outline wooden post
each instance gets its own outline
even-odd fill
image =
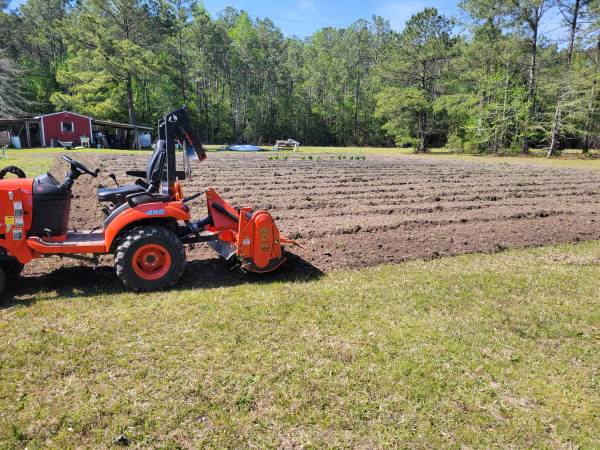
[[[26,136],[27,144],[27,148],[32,148],[31,141],[30,122],[26,120],[25,122]]]

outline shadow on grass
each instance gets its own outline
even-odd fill
[[[28,276],[7,280],[7,288],[0,302],[0,310],[15,306],[27,306],[40,300],[38,296],[40,292],[55,294],[57,298],[70,298],[114,295],[132,291],[124,287],[116,275],[113,266],[102,266],[94,269],[88,266],[77,266],[60,268],[46,274]],[[323,276],[323,272],[312,264],[293,254],[288,254],[286,263],[277,271],[265,274],[243,273],[237,269],[233,270],[220,258],[188,261],[185,273],[176,285],[169,289],[169,293],[191,289],[210,289],[248,284],[266,284],[276,282],[300,282],[314,280]],[[148,294],[139,293],[140,296]]]

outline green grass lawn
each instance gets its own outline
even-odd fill
[[[385,156],[406,155],[414,158],[437,159],[444,159],[485,163],[528,164],[532,164],[553,167],[576,168],[589,168],[600,169],[600,158],[591,158],[582,156],[580,151],[565,151],[561,157],[546,158],[543,152],[535,151],[528,157],[460,154],[451,152],[446,149],[434,149],[424,154],[416,154],[413,148],[372,148],[350,147],[301,147],[299,152],[277,152],[290,158],[302,158],[297,154],[324,154],[353,156]]]
[[[529,157],[510,156],[474,155],[458,154],[450,152],[446,149],[434,149],[426,154],[416,154],[412,148],[341,147],[301,147],[298,152],[287,151],[281,152],[264,152],[265,157],[277,154],[293,159],[300,159],[308,155],[322,155],[367,156],[389,156],[404,155],[415,158],[436,159],[443,159],[487,163],[526,164],[532,164],[552,167],[600,169],[600,158],[583,158],[579,151],[563,151],[563,156],[546,159],[540,151]],[[22,168],[29,174],[35,174],[45,171],[58,155],[72,152],[118,154],[139,154],[141,151],[106,149],[84,149],[67,151],[63,149],[53,148],[49,149],[38,149],[16,150],[8,149],[9,160],[5,160],[5,165],[13,164]],[[216,152],[222,145],[205,145],[208,152]],[[235,154],[238,152],[223,152],[227,154]],[[149,151],[142,151],[143,154]]]
[[[127,444],[142,447],[245,447],[478,448],[595,448],[600,430],[600,241],[484,255],[476,254],[352,271],[333,272],[313,279],[203,286],[183,285],[173,291],[140,295],[122,290],[112,272],[101,269],[96,276],[100,287],[83,285],[76,269],[63,269],[64,284],[60,288],[29,291],[20,298],[0,300],[0,448],[103,448]],[[31,173],[46,170],[59,152],[34,151],[10,152],[10,163],[25,167]]]
[[[18,166],[31,176],[46,172],[60,155],[68,155],[74,152],[82,153],[105,154],[126,154],[139,153],[139,151],[105,149],[91,149],[69,150],[55,148],[41,149],[40,149],[8,150],[8,159],[0,161],[0,167],[4,167],[10,165]]]
[[[201,286],[145,295],[122,292],[107,294],[85,289],[64,296],[50,290],[0,307],[0,447],[108,447],[122,441],[142,447],[285,447],[437,448],[441,447],[596,448],[600,426],[600,285],[597,281],[600,261],[600,241],[486,255],[477,254],[361,270],[330,273],[318,279],[205,288]]]

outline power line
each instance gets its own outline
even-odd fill
[[[429,7],[437,9],[439,11],[455,11],[459,9],[457,8],[445,7],[441,7],[428,5],[421,3],[409,3],[388,1],[378,0],[361,0],[362,2],[367,3],[378,4],[390,6],[407,7],[414,7],[423,9]]]
[[[253,14],[248,11],[244,9],[239,10],[246,13],[250,17],[254,19],[269,19],[275,21],[282,21],[298,23],[302,23],[314,25],[329,26],[339,28],[344,28],[348,26],[344,24],[336,24],[332,23],[301,19],[270,16],[259,15]],[[205,8],[208,12],[214,15],[220,15],[224,10],[213,10]]]

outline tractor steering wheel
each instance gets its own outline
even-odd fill
[[[77,169],[81,174],[88,174],[94,177],[95,179],[98,175],[99,171],[93,172],[82,164],[63,154],[62,159],[71,164],[71,168],[73,169]]]

